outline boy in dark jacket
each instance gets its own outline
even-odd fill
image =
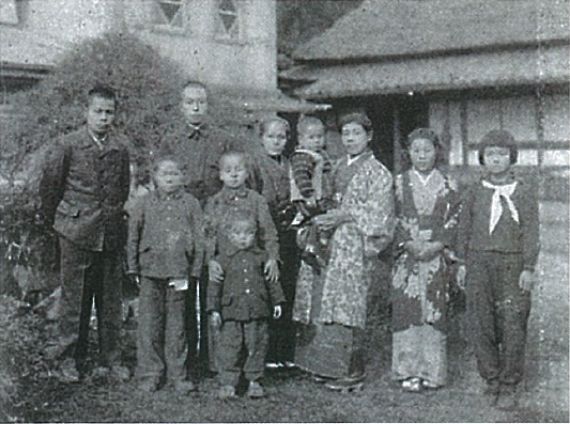
[[[222,282],[210,281],[208,288],[208,310],[211,314],[213,324],[221,329],[220,344],[217,348],[219,367],[219,376],[221,387],[218,396],[222,399],[235,397],[235,388],[242,370],[249,383],[248,396],[252,398],[264,397],[264,392],[259,380],[263,375],[265,357],[268,349],[268,320],[271,316],[275,319],[279,319],[282,312],[281,304],[285,299],[279,281],[264,278],[264,268],[268,254],[256,245],[257,224],[251,211],[234,209],[226,213],[222,230],[226,235],[225,239],[228,244],[215,259],[223,270],[224,278]],[[240,352],[245,344],[247,355],[244,365],[240,365]]]
[[[539,226],[538,203],[535,188],[514,176],[511,169],[517,158],[516,142],[509,132],[502,130],[493,130],[484,136],[479,146],[479,160],[486,172],[485,176],[468,190],[461,215],[459,229],[459,256],[465,258],[466,266],[460,267],[458,274],[460,284],[466,279],[467,293],[471,297],[476,319],[475,341],[479,372],[487,383],[486,393],[505,406],[516,404],[516,387],[523,377],[527,322],[531,305],[531,290],[535,281],[534,273],[539,251]]]
[[[202,223],[202,212],[197,198],[184,191],[183,174],[177,158],[170,156],[162,156],[156,160],[153,171],[153,178],[156,189],[141,197],[131,210],[127,248],[128,273],[140,284],[139,317],[137,332],[137,376],[140,388],[149,392],[157,390],[165,377],[177,392],[186,393],[195,389],[193,383],[187,379],[186,362],[188,347],[185,322],[185,298],[188,289],[194,289],[201,272],[203,256]]]

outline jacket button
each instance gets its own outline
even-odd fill
[[[246,289],[245,292],[247,294],[251,293],[250,292],[250,289]]]

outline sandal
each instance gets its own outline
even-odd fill
[[[422,388],[421,379],[417,377],[413,377],[407,379],[403,381],[401,385],[403,390],[409,392],[413,392],[417,393],[422,391]]]

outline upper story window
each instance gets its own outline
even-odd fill
[[[185,28],[185,0],[154,0],[153,8],[154,22],[157,27],[166,29],[181,30]]]
[[[218,4],[217,11],[217,35],[219,38],[231,40],[238,40],[240,35],[240,0],[217,0]]]
[[[19,17],[18,2],[17,0],[0,0],[0,24],[17,25],[20,21]]]

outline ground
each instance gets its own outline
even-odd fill
[[[112,421],[211,422],[488,422],[568,422],[568,334],[568,256],[568,205],[557,203],[543,203],[541,207],[541,235],[542,249],[539,260],[540,285],[533,292],[533,308],[530,316],[526,367],[527,377],[518,410],[507,411],[494,408],[480,393],[483,385],[476,371],[473,355],[461,338],[461,325],[454,325],[449,335],[450,381],[446,389],[420,394],[402,393],[389,377],[390,339],[388,323],[382,315],[376,317],[371,335],[367,381],[363,391],[350,394],[334,393],[307,378],[299,371],[269,373],[266,379],[268,398],[252,401],[242,396],[235,401],[221,401],[216,398],[215,380],[205,380],[196,394],[184,398],[166,390],[150,395],[138,391],[133,381],[121,384],[100,380],[87,380],[80,384],[61,384],[51,375],[50,366],[43,360],[42,346],[48,336],[44,330],[45,322],[22,304],[6,297],[0,299],[0,365],[0,399],[12,401],[0,411],[0,421],[57,421],[108,422]],[[132,330],[125,333],[127,363],[134,364],[134,350]]]

